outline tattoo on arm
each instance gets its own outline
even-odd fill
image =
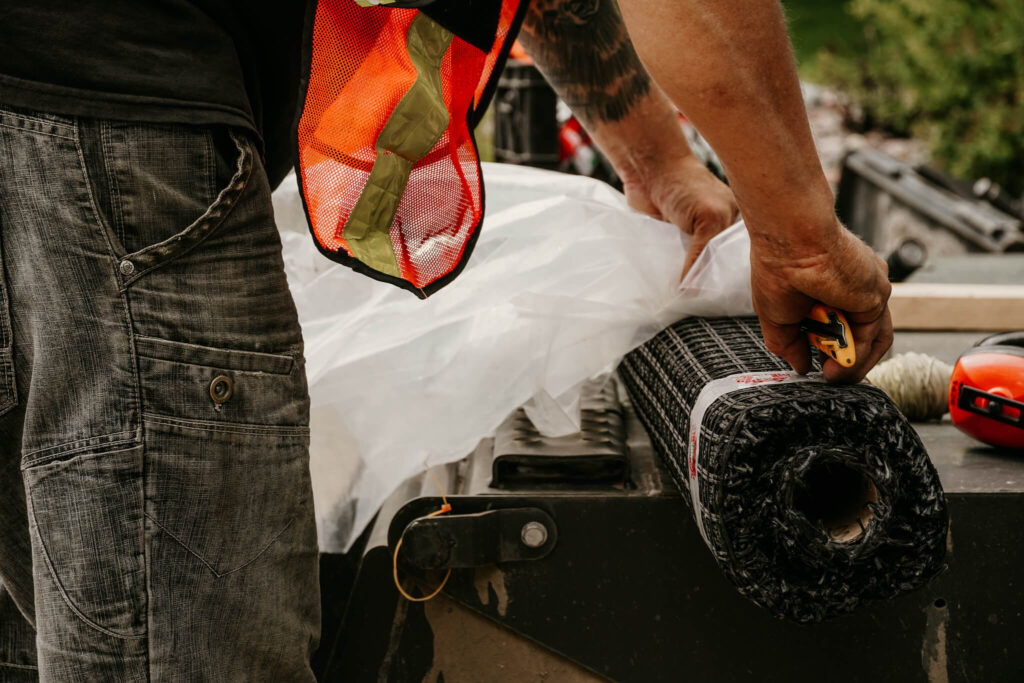
[[[634,49],[614,0],[523,0],[531,2],[519,39],[556,91],[585,123],[594,124],[619,121],[628,114],[633,105],[650,92],[650,79]]]

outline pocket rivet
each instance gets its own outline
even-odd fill
[[[119,265],[119,270],[122,275],[128,276],[132,275],[135,271],[135,267],[134,263],[129,260],[122,260]]]
[[[233,391],[233,381],[229,376],[223,375],[219,375],[212,380],[209,389],[210,395],[214,403],[218,406],[226,402],[231,398]]]

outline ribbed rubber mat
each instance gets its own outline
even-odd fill
[[[840,386],[813,382],[748,385],[719,397],[707,406],[699,431],[699,461],[691,471],[689,417],[699,393],[710,382],[742,373],[789,374],[790,367],[764,347],[756,318],[689,318],[666,330],[625,358],[618,371],[653,442],[688,501],[692,471],[699,486],[695,516],[720,567],[741,593],[778,616],[801,622],[819,621],[854,609],[865,600],[884,599],[919,587],[943,568],[948,520],[945,501],[938,477],[916,432],[882,391],[865,384]]]

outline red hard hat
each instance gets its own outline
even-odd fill
[[[949,390],[949,408],[953,424],[967,434],[985,443],[1006,448],[1024,450],[1024,332],[1011,332],[988,337],[961,355],[954,369]]]

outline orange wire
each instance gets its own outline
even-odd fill
[[[426,596],[417,598],[410,595],[405,591],[401,585],[398,574],[397,559],[404,538],[400,537],[396,545],[393,557],[393,577],[396,587],[401,595],[408,600],[412,602],[423,602],[431,600],[439,594],[445,586],[451,574],[451,568],[448,569],[443,580],[440,584],[433,592]],[[427,518],[436,516],[450,512],[452,508],[447,500],[445,490],[440,481],[429,466],[424,463],[428,472],[440,490],[443,503],[441,508],[427,515]]]
[[[443,506],[446,506],[450,509],[446,496],[445,490],[443,486],[440,481],[426,462],[425,461],[425,466],[428,472],[441,492],[442,502],[443,500]]]

